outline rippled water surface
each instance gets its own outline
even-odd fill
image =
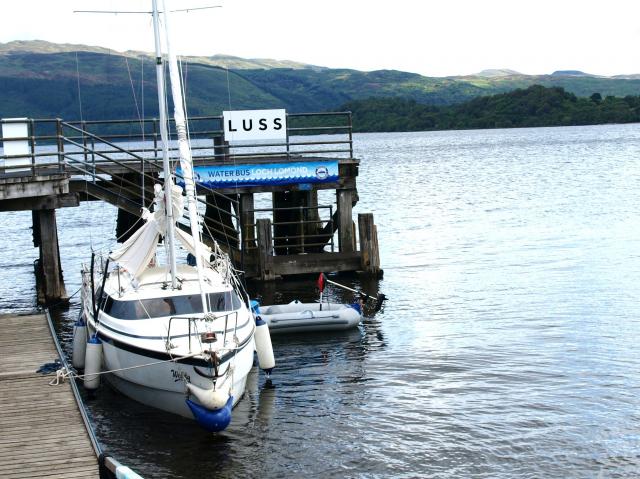
[[[345,282],[390,297],[383,312],[369,312],[361,328],[348,333],[273,338],[278,365],[271,388],[260,373],[251,374],[247,394],[237,407],[230,428],[217,436],[205,434],[192,422],[147,409],[105,387],[88,406],[104,448],[146,477],[490,477],[637,477],[640,473],[640,276],[640,125],[355,135],[355,150],[361,161],[357,212],[375,212],[385,278],[379,282],[346,277]],[[38,256],[30,241],[31,214],[0,213],[4,236],[0,267],[0,311],[28,310],[34,307],[33,261]],[[90,247],[109,246],[115,232],[114,209],[98,203],[60,211],[57,217],[68,293],[79,288],[79,263],[88,259]],[[254,291],[270,300],[312,299],[313,279],[277,283]],[[78,299],[74,296],[70,310],[59,312],[63,337],[67,342]],[[340,291],[330,291],[339,300],[351,299]]]

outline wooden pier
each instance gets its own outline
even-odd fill
[[[0,315],[0,428],[2,432],[0,439],[0,475],[6,479],[39,477],[92,478],[99,477],[97,458],[69,382],[50,387],[51,375],[45,375],[35,372],[44,364],[53,362],[59,358],[44,314],[26,315]]]
[[[360,161],[354,157],[350,112],[286,114],[286,138],[268,143],[234,143],[225,136],[222,117],[190,118],[190,132],[194,170],[198,179],[197,192],[204,211],[202,240],[211,246],[216,241],[248,279],[268,281],[291,275],[325,272],[356,272],[375,277],[382,276],[376,228],[372,213],[360,213],[354,218],[353,209],[358,201],[357,180]],[[65,122],[59,119],[46,120],[0,119],[5,137],[0,137],[5,152],[0,157],[0,211],[32,210],[33,220],[33,244],[41,249],[36,268],[39,301],[43,303],[59,301],[67,296],[62,275],[56,221],[56,208],[77,206],[83,201],[104,201],[118,207],[116,232],[118,241],[125,241],[141,224],[142,207],[151,205],[154,183],[162,183],[162,148],[159,142],[158,120],[111,120],[88,122]],[[274,175],[260,184],[254,180],[259,175]],[[255,175],[246,183],[236,180],[246,174]],[[175,160],[177,152],[174,144],[168,153]],[[179,184],[183,180],[175,168],[173,172]],[[188,224],[179,222],[178,227],[188,230]],[[236,179],[217,182],[218,177]],[[287,171],[305,171],[298,176]]]

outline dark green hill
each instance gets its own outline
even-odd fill
[[[308,112],[334,110],[351,101],[372,98],[402,98],[423,105],[443,106],[463,103],[477,97],[507,92],[537,84],[549,87],[559,87],[580,97],[587,97],[596,91],[602,95],[622,97],[640,93],[640,78],[636,75],[606,78],[586,74],[576,75],[575,71],[556,72],[552,75],[528,76],[509,70],[488,70],[472,76],[435,78],[405,72],[386,70],[367,72],[345,69],[332,69],[286,61],[241,58],[219,55],[210,57],[188,57],[184,59],[184,75],[186,80],[188,111],[190,115],[219,115],[223,109],[285,108],[291,112]],[[146,117],[157,116],[157,100],[155,90],[155,73],[152,55],[141,52],[114,52],[108,49],[81,45],[61,45],[40,41],[19,41],[0,45],[0,116],[59,117],[71,120],[80,118],[80,102],[84,119],[103,119],[136,118],[143,107]]]
[[[480,97],[461,104],[445,106],[435,106],[421,105],[414,101],[401,98],[373,98],[366,100],[356,100],[343,105],[344,109],[352,111],[354,127],[357,131],[414,131],[493,128],[556,126],[640,122],[640,96],[628,96],[621,98],[610,96],[602,99],[601,95],[594,95],[590,98],[579,98],[560,87],[549,88],[538,85],[534,85],[524,89],[518,89],[509,93]]]
[[[0,55],[0,117],[24,116],[35,117],[61,117],[67,119],[79,119],[81,102],[83,119],[136,118],[143,105],[147,116],[158,116],[155,71],[155,64],[151,58],[130,58],[126,56],[82,51],[78,52],[46,53],[16,53]],[[194,115],[217,114],[229,107],[229,94],[227,90],[227,71],[215,66],[196,64],[188,64],[183,71],[189,96],[189,114]],[[262,108],[281,107],[280,101],[234,73],[229,72],[233,108],[254,108],[257,104]]]

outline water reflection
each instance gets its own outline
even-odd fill
[[[487,477],[637,477],[640,470],[640,355],[639,351],[640,233],[638,226],[640,170],[640,129],[636,124],[599,127],[357,135],[355,148],[361,156],[358,211],[373,211],[378,225],[384,280],[370,282],[356,275],[331,278],[373,295],[381,291],[389,297],[383,311],[375,313],[368,304],[361,327],[336,334],[273,336],[277,364],[271,389],[262,373],[255,368],[228,430],[216,436],[204,434],[194,422],[148,409],[105,387],[88,406],[105,448],[146,477]],[[32,261],[38,253],[22,247],[31,215],[21,213],[2,216],[5,251],[0,260],[0,309],[33,307]],[[68,291],[79,288],[79,266],[94,238],[113,238],[111,207],[88,203],[59,212],[60,244]],[[252,295],[261,294],[265,304],[316,300],[315,275],[253,287]],[[56,316],[67,346],[78,308],[75,297],[68,312]],[[332,302],[352,302],[353,294],[328,286],[326,292]],[[379,192],[389,192],[389,185],[399,185],[381,202]]]

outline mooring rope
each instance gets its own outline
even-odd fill
[[[202,354],[202,352],[198,352],[165,360],[142,364],[138,365],[86,374],[78,374],[65,367],[59,368],[56,372],[56,378],[49,382],[49,385],[58,385],[63,382],[68,378],[83,379],[87,376],[91,376],[91,377],[123,371],[130,370],[162,364],[176,362],[194,357]],[[224,347],[219,349],[218,351],[230,352],[239,350],[240,348],[237,342],[235,347]]]
[[[152,366],[187,359],[201,354],[200,352],[174,358],[167,360],[158,361],[150,363],[115,369],[88,374],[78,374],[64,367],[57,370],[56,373],[56,378],[50,381],[49,385],[58,385],[66,379],[72,377],[78,379],[83,379],[87,376],[91,376],[91,377],[123,371]]]

